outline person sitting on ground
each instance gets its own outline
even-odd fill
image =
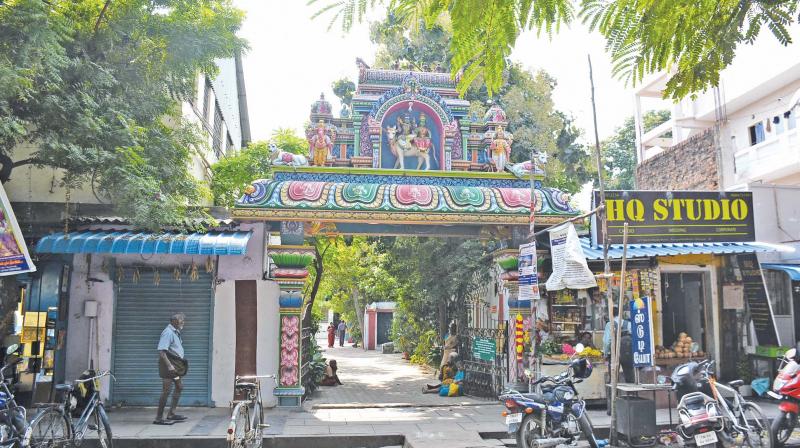
[[[586,331],[582,333],[581,333],[575,344],[576,346],[579,342],[580,343],[585,347],[587,348],[591,347],[593,348],[594,346],[592,333],[587,331]]]
[[[337,374],[338,368],[336,360],[330,360],[326,368],[325,376],[320,383],[320,385],[325,386],[330,386],[343,385],[339,379]]]
[[[438,393],[440,388],[444,385],[452,383],[457,373],[457,369],[456,362],[459,355],[455,352],[451,352],[448,357],[447,361],[442,366],[440,370],[440,376],[439,376],[441,383],[434,385],[427,384],[423,389],[423,393]]]

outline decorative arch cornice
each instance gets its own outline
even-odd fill
[[[403,85],[389,90],[379,97],[370,111],[369,116],[379,122],[382,122],[385,114],[395,105],[399,103],[413,101],[425,104],[435,112],[443,124],[454,122],[454,117],[445,102],[439,94],[432,90],[421,86],[417,77],[413,74],[409,74],[403,80]]]

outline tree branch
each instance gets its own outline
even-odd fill
[[[103,7],[95,23],[94,28],[94,35],[96,35],[99,29],[99,27],[104,17],[111,2],[111,0],[106,0],[104,3]]]

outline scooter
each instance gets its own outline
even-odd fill
[[[685,363],[676,368],[671,377],[673,389],[676,393],[678,401],[677,409],[679,418],[678,432],[683,439],[685,445],[694,445],[698,447],[713,446],[718,442],[723,429],[722,414],[718,404],[712,397],[712,392],[708,389],[707,384],[702,378],[703,372],[711,364],[706,361]]]
[[[785,353],[781,360],[781,364],[771,390],[766,393],[773,398],[780,400],[779,409],[781,414],[773,420],[771,428],[777,447],[784,446],[789,439],[797,423],[797,419],[800,412],[800,350],[793,348]]]
[[[505,417],[509,434],[515,434],[518,448],[548,448],[570,443],[580,437],[581,432],[586,438],[591,448],[598,448],[598,442],[593,433],[593,428],[585,409],[585,402],[579,397],[574,385],[589,377],[592,372],[592,363],[586,358],[573,359],[565,362],[548,364],[568,366],[564,372],[555,376],[546,376],[529,383],[529,387],[538,385],[540,393],[521,393],[515,390],[506,390],[499,398],[507,409],[500,414]],[[577,356],[583,350],[582,343],[575,347]],[[530,373],[525,373],[530,378]]]
[[[14,395],[9,387],[9,382],[4,375],[6,371],[20,363],[23,360],[15,355],[19,349],[19,345],[13,344],[7,348],[6,355],[2,367],[0,367],[0,447],[24,446],[27,439],[29,428],[27,421],[27,416],[26,409],[16,403]]]
[[[742,380],[737,380],[726,383],[717,382],[713,373],[714,360],[696,361],[688,362],[677,367],[671,377],[679,402],[677,408],[680,420],[678,430],[686,446],[711,447],[720,444],[724,447],[741,446],[747,445],[753,448],[772,448],[774,444],[769,421],[757,404],[748,401],[738,392],[738,388],[744,384]]]

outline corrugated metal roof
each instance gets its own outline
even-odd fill
[[[183,234],[118,231],[85,231],[66,234],[60,233],[45,236],[38,243],[35,250],[39,253],[101,253],[124,254],[175,254],[198,255],[245,255],[248,241],[253,232],[216,232]]]
[[[762,252],[780,252],[792,249],[786,246],[757,242],[721,242],[717,243],[662,243],[628,244],[627,258],[644,258],[658,256],[684,255],[691,254],[728,254]],[[588,260],[598,260],[603,259],[603,249],[592,246],[590,238],[580,238],[581,244],[584,254]],[[621,259],[623,254],[622,245],[614,244],[609,247],[609,259]]]
[[[763,263],[761,266],[764,269],[777,270],[781,270],[787,273],[793,281],[800,281],[800,265],[792,264]]]

